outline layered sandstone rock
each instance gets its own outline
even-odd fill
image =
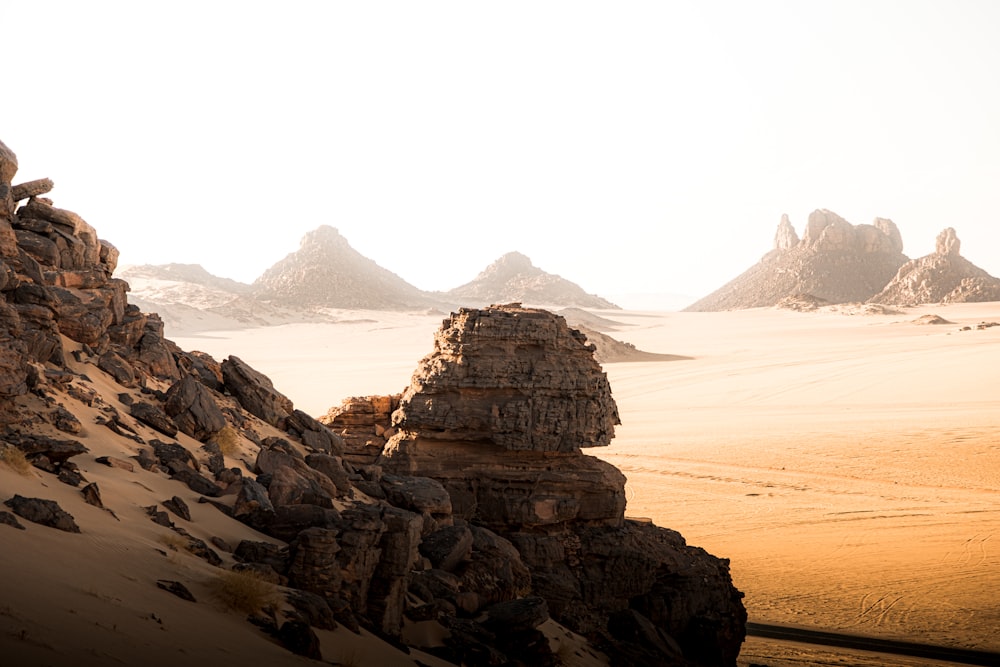
[[[810,215],[802,237],[798,237],[787,216],[782,216],[775,237],[774,248],[755,265],[716,291],[687,307],[686,311],[714,311],[773,306],[790,296],[805,295],[833,304],[866,301],[881,290],[908,258],[902,254],[902,241],[898,228],[890,219],[876,218],[871,225],[853,225],[834,213],[826,210],[816,210]]]
[[[1000,301],[1000,281],[960,255],[961,244],[954,229],[948,227],[937,236],[934,253],[908,262],[901,267],[896,275],[884,289],[870,299],[871,303],[891,305],[913,305],[933,303]]]
[[[609,444],[619,419],[609,384],[583,335],[569,328],[561,316],[512,304],[454,313],[435,336],[435,351],[421,362],[392,419],[399,432],[388,441],[381,464],[388,471],[427,476],[440,481],[450,495],[455,517],[487,528],[509,540],[532,576],[531,592],[545,600],[554,617],[580,632],[601,636],[611,652],[636,656],[648,664],[668,664],[674,657],[651,645],[634,646],[610,619],[620,612],[660,629],[686,658],[704,664],[734,664],[744,633],[745,616],[740,593],[732,586],[727,563],[686,545],[677,533],[625,520],[624,476],[613,466],[581,452],[582,448]]]

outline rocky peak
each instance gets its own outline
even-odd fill
[[[884,286],[907,259],[902,253],[902,240],[894,223],[888,219],[876,218],[873,224],[853,225],[829,210],[817,209],[810,214],[803,236],[798,239],[787,216],[783,216],[775,236],[774,249],[764,255],[760,262],[724,286],[690,306],[685,310],[706,311],[775,306],[784,299],[804,295],[834,304],[839,303],[866,301]]]
[[[794,228],[791,223],[787,214],[783,214],[779,223],[775,237],[774,247],[778,250],[786,250],[791,248],[799,243],[799,238]]]
[[[938,234],[936,239],[935,250],[935,254],[945,256],[960,256],[960,241],[957,236],[956,232],[954,228],[948,227]]]
[[[877,294],[869,300],[873,303],[892,305],[911,305],[932,303],[965,302],[984,302],[1000,300],[1000,280],[960,255],[960,242],[954,229],[949,227],[943,230],[936,238],[935,250],[932,254],[909,261],[901,267],[893,279]]]
[[[334,227],[323,225],[305,234],[301,241],[299,250],[288,255],[264,272],[254,283],[254,294],[258,299],[298,308],[326,307],[335,308],[404,309],[433,306],[436,302],[406,281],[357,252]]]
[[[448,297],[460,303],[478,307],[482,304],[516,302],[540,305],[553,305],[605,309],[618,309],[616,305],[596,295],[588,294],[578,285],[557,275],[551,274],[533,265],[528,257],[518,252],[509,252],[491,264],[472,281],[446,293]]]

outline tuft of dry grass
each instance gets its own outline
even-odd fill
[[[11,445],[4,444],[0,446],[0,460],[16,472],[22,475],[28,475],[31,471],[31,464],[20,449]]]
[[[228,607],[233,610],[249,614],[259,613],[268,607],[277,604],[278,600],[277,590],[274,585],[264,579],[254,571],[223,571],[214,579],[210,583],[210,587],[215,595]]]
[[[223,455],[229,457],[235,456],[239,451],[239,446],[240,438],[238,432],[230,425],[228,424],[215,434],[214,440]]]

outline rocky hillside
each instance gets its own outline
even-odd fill
[[[446,293],[448,299],[470,307],[478,307],[490,304],[517,302],[534,305],[605,309],[618,309],[616,305],[598,296],[586,293],[580,286],[557,275],[548,273],[533,265],[528,257],[518,252],[511,252],[504,255],[489,266],[472,281]]]
[[[803,236],[799,238],[787,216],[783,216],[776,232],[774,247],[755,265],[719,289],[687,307],[686,311],[715,311],[774,306],[786,298],[806,295],[832,304],[866,301],[882,290],[908,258],[902,254],[903,243],[897,227],[891,220],[878,218],[870,225],[853,225],[828,210],[817,210],[810,215]]]
[[[934,253],[908,262],[901,267],[896,275],[886,287],[869,300],[873,303],[892,305],[912,305],[934,303],[1000,301],[1000,279],[992,276],[960,255],[960,242],[954,229],[948,227],[938,235]]]
[[[286,307],[303,308],[360,308],[378,310],[404,310],[439,306],[440,302],[356,251],[335,228],[324,225],[304,235],[298,250],[290,254],[265,271],[253,284],[253,293],[256,299]]]
[[[747,618],[726,562],[688,545],[676,532],[624,519],[624,476],[580,449],[608,443],[618,416],[610,387],[584,338],[553,313],[516,307],[461,311],[446,320],[407,392],[396,400],[359,400],[328,420],[340,434],[296,408],[266,377],[233,355],[220,362],[200,352],[185,352],[163,337],[161,320],[127,303],[125,282],[111,277],[118,253],[83,220],[42,197],[53,185],[45,179],[12,186],[17,157],[0,142],[0,503],[0,624],[0,656],[12,665],[304,664],[306,658],[342,664],[445,665],[559,665],[586,655],[592,664],[735,665]],[[381,439],[386,447],[372,455],[372,444]]]

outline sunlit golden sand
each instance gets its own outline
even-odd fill
[[[689,361],[606,364],[623,422],[611,447],[593,452],[620,467],[628,476],[629,514],[678,530],[689,542],[730,560],[753,622],[788,624],[983,650],[1000,650],[1000,605],[994,592],[1000,589],[1000,400],[1000,327],[976,330],[979,321],[1000,321],[1000,303],[920,307],[889,315],[849,315],[842,312],[797,313],[767,309],[722,313],[614,313],[614,319],[631,325],[612,334],[644,350],[695,357]],[[347,312],[344,324],[291,326],[178,339],[183,348],[238,355],[268,374],[301,408],[318,414],[347,395],[401,391],[418,359],[428,352],[440,316],[379,314],[377,323]],[[936,313],[955,324],[921,325],[913,321],[925,314]],[[747,645],[750,653],[763,644],[773,655],[773,646],[756,639]]]

